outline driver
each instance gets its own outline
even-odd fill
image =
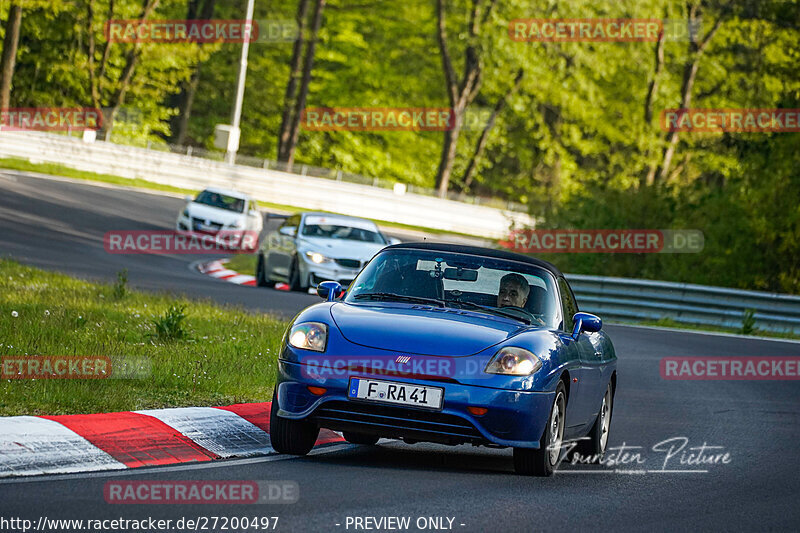
[[[503,276],[500,281],[500,286],[497,301],[497,307],[515,307],[524,308],[526,304],[530,291],[530,287],[527,281],[522,275],[515,273],[510,273]]]

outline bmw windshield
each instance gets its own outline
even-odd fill
[[[351,303],[360,303],[372,301],[393,301],[465,309],[521,321],[530,324],[552,328],[560,327],[561,319],[554,280],[549,272],[534,265],[495,258],[447,252],[406,249],[391,249],[382,252],[371,261],[354,281],[345,301]]]

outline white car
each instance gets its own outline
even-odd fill
[[[259,235],[263,227],[263,218],[257,207],[256,201],[247,194],[234,190],[209,187],[198,194],[196,198],[186,197],[187,204],[179,215],[176,224],[177,230],[204,234],[215,238],[218,243],[233,248],[256,249]]]
[[[277,230],[269,232],[259,249],[256,272],[257,284],[261,286],[274,286],[276,282],[286,282],[292,290],[305,290],[316,287],[318,283],[329,280],[336,281],[345,286],[349,285],[365,264],[379,251],[389,244],[396,244],[398,240],[385,237],[374,222],[360,218],[322,213],[307,212],[288,216]]]

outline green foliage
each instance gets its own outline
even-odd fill
[[[518,18],[664,18],[687,21],[691,3],[699,6],[701,40],[720,19],[721,25],[698,60],[691,102],[693,108],[800,108],[800,2],[781,0],[692,1],[674,0],[499,0],[473,46],[480,52],[482,83],[471,110],[490,109],[509,92],[518,69],[525,70],[522,85],[496,120],[473,182],[467,187],[463,176],[482,130],[462,131],[451,181],[452,191],[499,197],[526,205],[542,227],[700,229],[707,245],[701,254],[609,257],[597,254],[554,258],[568,271],[701,282],[736,287],[800,293],[800,159],[797,133],[681,133],[667,178],[646,186],[646,176],[660,165],[671,137],[659,125],[660,111],[681,105],[684,73],[696,54],[685,39],[664,42],[662,67],[657,71],[655,42],[518,42],[508,37],[508,22]],[[338,107],[448,107],[437,38],[436,2],[429,0],[353,2],[329,0],[325,9],[307,105]],[[173,97],[199,67],[199,81],[188,129],[188,144],[213,149],[214,125],[229,122],[237,73],[240,44],[145,44],[123,107],[128,111],[114,124],[113,140],[133,143],[160,142],[169,137],[169,119],[177,113]],[[90,33],[97,43],[95,63],[101,61],[109,0],[95,0],[95,24],[89,29],[85,2],[34,0],[25,6],[12,102],[14,106],[89,105],[91,100],[87,49]],[[443,142],[442,132],[322,132],[301,130],[296,162],[432,188]],[[254,43],[251,47],[242,123],[241,154],[274,159],[293,43]],[[472,0],[446,1],[448,42],[457,75],[463,73]],[[111,44],[107,71],[100,83],[102,107],[111,105],[131,44]],[[294,19],[298,2],[257,2],[255,19]],[[161,0],[153,19],[185,18],[189,0]],[[242,18],[245,0],[217,1],[215,19]],[[141,0],[115,0],[114,18],[137,18]],[[645,102],[653,81],[652,120],[645,120]],[[7,16],[7,6],[0,3],[0,18]]]
[[[740,332],[743,334],[748,335],[753,333],[755,329],[755,310],[751,309],[746,309],[743,314],[742,322],[742,326]]]
[[[115,300],[119,300],[125,297],[128,292],[127,284],[128,282],[128,273],[127,269],[123,269],[117,273],[117,280],[113,287],[112,291],[112,295]]]
[[[172,305],[166,310],[162,316],[154,318],[152,321],[155,331],[153,335],[154,339],[167,342],[171,341],[184,340],[189,337],[189,332],[185,329],[184,322],[187,316],[185,312],[185,306]]]

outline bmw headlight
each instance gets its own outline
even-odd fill
[[[288,343],[295,348],[324,352],[327,344],[327,325],[322,323],[314,322],[305,322],[307,323],[297,324],[292,327],[290,331]]]
[[[319,264],[329,262],[333,260],[327,257],[320,253],[311,251],[306,251],[305,253],[308,258],[314,263]]]
[[[492,358],[487,365],[484,372],[492,374],[499,374],[521,376],[531,375],[542,367],[542,363],[540,359],[530,351],[517,347],[504,347],[497,352]]]

